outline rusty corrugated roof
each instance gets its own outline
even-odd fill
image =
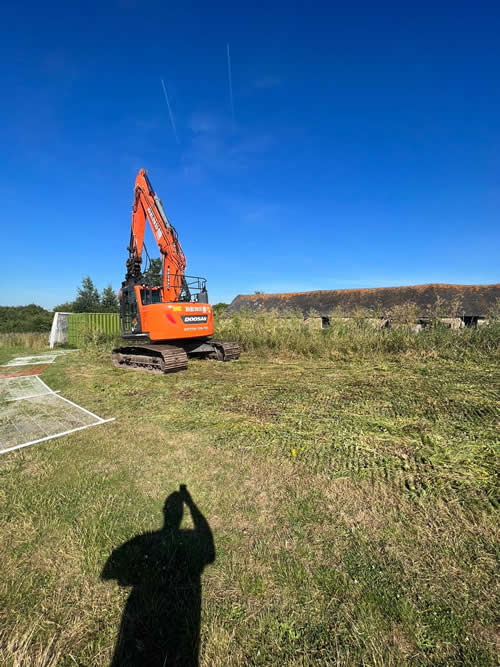
[[[500,299],[500,284],[484,285],[467,285],[427,284],[423,285],[359,289],[331,290],[322,290],[306,292],[269,294],[238,295],[229,306],[228,312],[236,312],[244,308],[256,311],[267,311],[276,310],[280,312],[299,310],[306,314],[313,310],[325,315],[335,310],[349,315],[360,309],[371,311],[378,314],[386,314],[397,305],[415,303],[420,317],[425,317],[439,306],[440,315],[452,317],[456,315],[484,317],[492,310]]]

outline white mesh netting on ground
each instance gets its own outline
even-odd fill
[[[56,359],[56,355],[52,354],[47,354],[45,355],[35,355],[23,357],[17,357],[9,361],[5,364],[0,365],[3,367],[21,366],[28,365],[46,364],[51,363]]]
[[[0,379],[0,454],[96,425],[111,421],[112,419],[105,420],[52,391],[38,376],[30,376]]]
[[[0,379],[0,399],[3,401],[9,401],[41,395],[49,394],[52,390],[36,376],[26,376],[22,377],[17,377]]]
[[[78,350],[52,350],[50,353],[17,357],[8,361],[7,363],[0,365],[0,366],[5,367],[22,366],[29,365],[48,364],[52,363],[60,356],[73,352]]]

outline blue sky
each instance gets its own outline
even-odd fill
[[[116,290],[123,279],[134,178],[139,168],[145,168],[179,234],[188,262],[188,274],[207,276],[211,301],[229,301],[239,293],[383,286],[432,282],[487,283],[499,281],[500,211],[500,5],[496,3],[399,2],[363,3],[181,3],[120,1],[103,3],[8,3],[2,9],[0,134],[3,249],[0,303],[7,304],[39,303],[48,307],[73,298],[81,278],[89,273],[99,288],[111,283]],[[231,112],[226,44],[230,45],[234,116]],[[177,133],[176,140],[160,81],[165,80]]]

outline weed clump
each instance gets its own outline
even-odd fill
[[[422,331],[417,332],[411,324],[412,307],[398,310],[395,326],[383,327],[377,319],[356,317],[350,318],[330,316],[330,326],[323,328],[310,326],[300,313],[290,313],[285,316],[275,313],[263,313],[241,312],[230,316],[216,318],[216,336],[228,340],[235,340],[247,351],[275,354],[287,357],[305,357],[331,360],[359,358],[366,359],[374,356],[399,355],[425,359],[429,357],[453,360],[474,359],[483,359],[495,356],[500,352],[500,321],[494,319],[486,326],[456,330],[448,328],[437,319],[433,319]]]
[[[36,332],[28,333],[22,333],[12,332],[10,333],[0,333],[0,348],[14,348],[37,349],[48,347],[48,334]]]

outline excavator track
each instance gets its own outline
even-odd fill
[[[142,345],[138,346],[127,346],[116,348],[112,351],[112,361],[114,366],[123,369],[144,371],[152,373],[168,373],[186,370],[188,365],[188,358],[185,350],[181,347],[170,345]]]
[[[178,345],[147,344],[143,345],[133,345],[116,348],[112,351],[112,362],[115,367],[130,370],[138,370],[158,374],[170,373],[187,369],[189,356],[226,362],[238,359],[240,355],[240,348],[237,343],[210,339],[201,343],[194,344],[188,341],[183,342]]]
[[[226,361],[237,360],[240,355],[240,347],[238,343],[230,341],[224,341],[211,339],[209,342],[215,346],[218,354],[218,359],[222,354],[222,361]]]

